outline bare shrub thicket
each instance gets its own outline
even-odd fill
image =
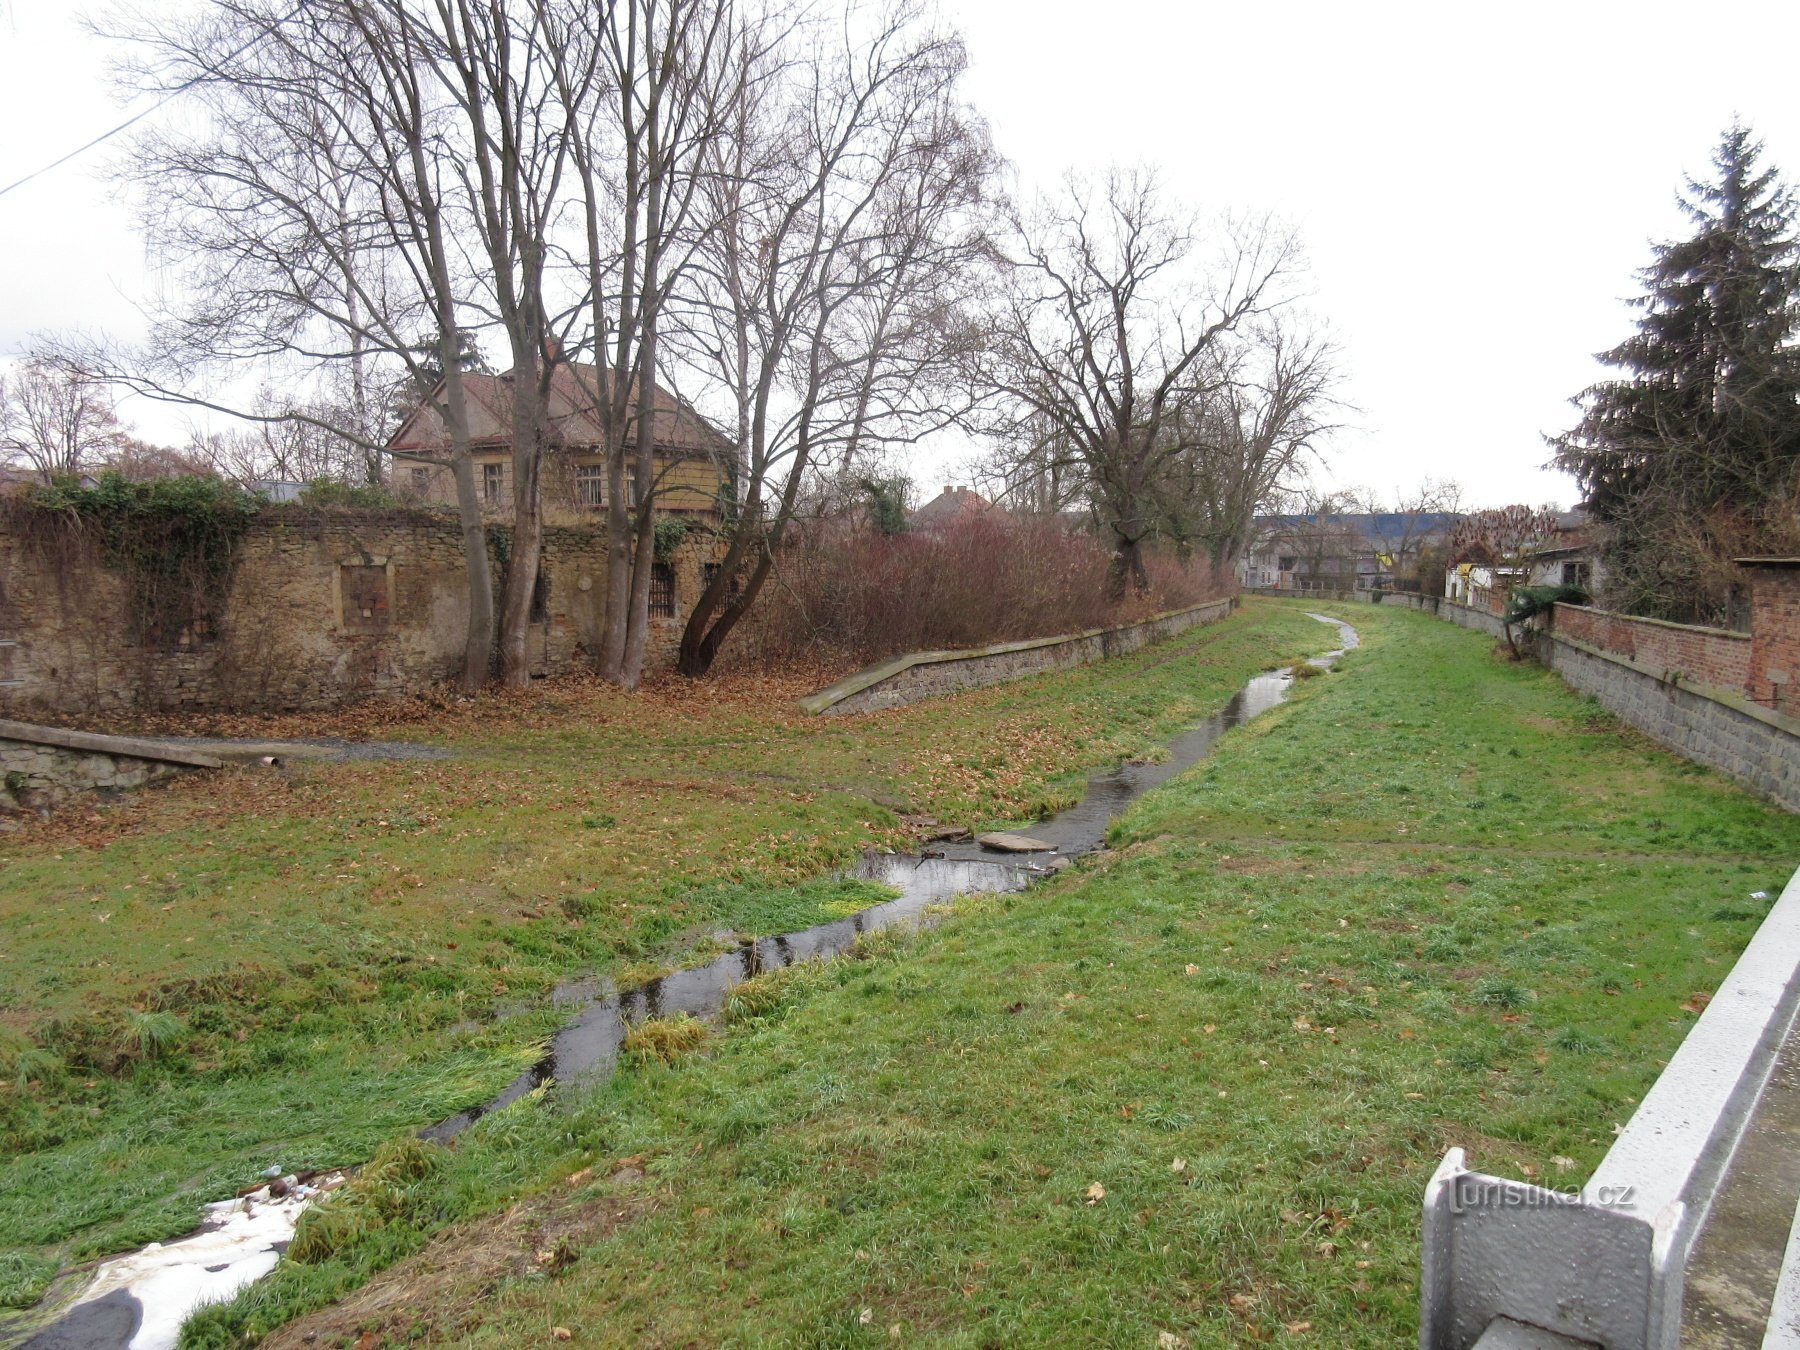
[[[775,581],[745,629],[733,664],[770,666],[809,662],[849,665],[918,650],[971,647],[1122,623],[1229,594],[1236,586],[1198,554],[1185,561],[1160,548],[1145,551],[1148,590],[1109,601],[1105,584],[1114,551],[1097,537],[1053,520],[1008,517],[995,513],[964,519],[937,529],[892,535],[851,531],[833,522],[791,529],[775,560]]]

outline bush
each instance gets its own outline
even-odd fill
[[[361,508],[391,508],[405,503],[384,486],[378,485],[349,483],[338,480],[321,478],[309,481],[298,494],[299,505],[312,508],[348,507]]]
[[[774,572],[734,651],[736,661],[773,666],[807,658],[858,664],[917,650],[978,647],[998,642],[1048,636],[1122,623],[1227,595],[1234,588],[1199,560],[1181,561],[1168,551],[1151,551],[1146,560],[1152,583],[1149,593],[1114,604],[1105,595],[1112,552],[1094,536],[1053,519],[1013,517],[997,510],[936,528],[889,535],[829,521],[792,531],[777,556]]]

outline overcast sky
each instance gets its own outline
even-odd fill
[[[965,32],[973,64],[968,89],[1025,188],[1116,162],[1156,165],[1171,193],[1202,210],[1272,211],[1299,228],[1312,265],[1314,309],[1340,341],[1352,426],[1332,445],[1323,480],[1393,490],[1429,476],[1456,478],[1473,504],[1573,502],[1573,483],[1544,469],[1543,437],[1571,420],[1567,399],[1600,373],[1590,355],[1626,335],[1635,270],[1648,260],[1650,242],[1683,231],[1673,198],[1684,171],[1703,176],[1720,131],[1737,114],[1766,142],[1769,161],[1800,178],[1800,97],[1791,58],[1800,47],[1800,3],[1563,3],[1496,6],[1042,0],[942,0],[943,14]],[[149,283],[130,213],[94,171],[105,157],[94,152],[0,198],[0,357],[40,329],[136,330],[136,301]],[[105,83],[106,45],[84,35],[65,0],[0,0],[0,188],[127,116]],[[958,446],[927,450],[913,467],[925,497],[954,477]],[[167,411],[128,404],[121,411],[151,434],[176,439],[181,425]]]

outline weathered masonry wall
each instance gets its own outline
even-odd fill
[[[46,809],[86,792],[134,788],[197,768],[219,768],[220,760],[201,752],[128,738],[87,734],[0,719],[0,829],[9,816]]]
[[[836,714],[872,711],[906,705],[922,699],[1003,682],[1125,654],[1193,626],[1214,622],[1228,615],[1237,602],[1229,597],[1190,608],[1169,612],[1135,624],[968,650],[914,653],[872,666],[802,700],[800,706],[813,713]]]
[[[1671,624],[1577,606],[1555,605],[1550,626],[1537,635],[1536,656],[1574,688],[1589,695],[1620,718],[1686,758],[1727,773],[1790,810],[1800,810],[1800,721],[1785,712],[1784,681],[1762,682],[1772,708],[1756,699],[1758,669],[1781,675],[1800,666],[1795,641],[1800,614],[1789,614],[1790,595],[1800,573],[1768,570],[1758,574],[1752,635]],[[1498,637],[1504,631],[1497,616],[1440,598],[1390,595],[1383,602],[1425,611]]]
[[[1683,684],[1641,663],[1594,647],[1553,627],[1539,637],[1538,657],[1572,687],[1591,696],[1623,720],[1684,757],[1730,774],[1788,809],[1800,811],[1800,721],[1765,709],[1725,690]]]
[[[0,529],[0,712],[23,716],[100,715],[131,710],[316,709],[362,698],[418,691],[459,675],[470,600],[456,519],[421,511],[316,512],[271,508],[258,517],[238,545],[227,589],[212,622],[153,643],[134,637],[127,578],[106,565],[96,548],[56,547]],[[596,530],[551,528],[544,533],[542,620],[531,626],[527,646],[535,675],[582,667],[597,648],[605,607],[605,535]],[[675,617],[652,619],[650,664],[671,660],[683,617],[701,587],[702,566],[712,558],[710,537],[694,531],[669,563]],[[496,587],[504,560],[494,555]]]

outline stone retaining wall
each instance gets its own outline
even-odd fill
[[[1790,810],[1800,811],[1800,721],[1764,709],[1729,691],[1684,685],[1638,662],[1598,649],[1558,629],[1539,634],[1538,657],[1574,688],[1589,695],[1626,722],[1687,759],[1723,771]]]
[[[0,829],[5,827],[7,817],[46,810],[84,793],[135,788],[197,768],[219,768],[220,760],[207,754],[127,738],[96,735],[0,720]]]
[[[913,653],[874,665],[801,700],[801,708],[816,714],[857,713],[901,706],[924,699],[1123,655],[1188,628],[1225,618],[1238,602],[1230,597],[1157,616],[1139,623],[1048,638],[994,645],[972,650]]]
[[[1465,606],[1444,597],[1415,595],[1403,593],[1385,593],[1381,603],[1407,608],[1436,615],[1466,628],[1487,633],[1497,638],[1505,638],[1505,627],[1499,616],[1485,610]]]
[[[229,582],[210,619],[149,640],[134,632],[128,580],[109,566],[92,540],[75,534],[60,541],[9,531],[0,518],[0,711],[37,717],[123,713],[132,710],[296,710],[326,708],[361,698],[421,691],[461,673],[469,596],[459,525],[453,516],[406,510],[322,512],[270,507],[257,518],[238,545]],[[583,668],[597,648],[605,607],[606,539],[601,529],[546,528],[541,573],[542,621],[531,625],[526,646],[534,675]],[[674,617],[652,618],[647,663],[652,667],[671,661],[686,612],[700,589],[715,546],[711,535],[694,530],[673,557]],[[491,541],[497,591],[503,569],[500,535]]]
[[[1537,632],[1536,656],[1576,690],[1588,694],[1624,721],[1685,758],[1728,774],[1790,810],[1800,810],[1800,721],[1756,705],[1743,692],[1697,679],[1677,659],[1727,679],[1739,669],[1749,676],[1751,640],[1747,635],[1679,626],[1560,604],[1554,607],[1552,627]],[[1494,636],[1504,636],[1499,617],[1437,597],[1388,595],[1383,602],[1425,612]],[[1636,656],[1606,647],[1641,642]]]

